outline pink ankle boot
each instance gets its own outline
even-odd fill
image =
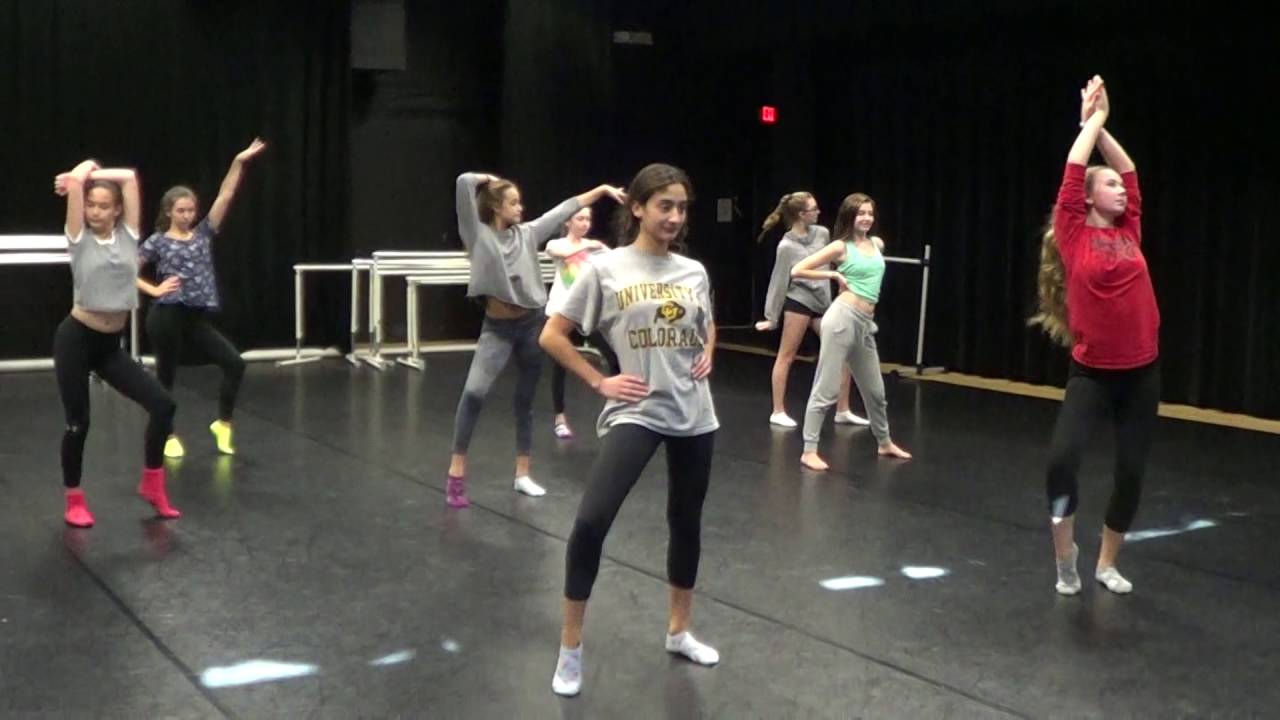
[[[169,504],[165,486],[166,479],[165,470],[161,468],[145,468],[142,480],[138,488],[138,493],[154,507],[159,517],[168,519],[181,517],[181,513]]]

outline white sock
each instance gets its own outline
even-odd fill
[[[523,475],[515,478],[512,488],[516,491],[532,497],[539,497],[546,494],[546,490],[535,482],[527,475]]]
[[[1066,559],[1057,559],[1057,578],[1056,591],[1060,594],[1068,596],[1078,594],[1081,590],[1081,581],[1077,569],[1078,547],[1073,543],[1070,556]]]
[[[870,424],[869,420],[857,415],[851,411],[837,412],[834,417],[835,424],[848,424],[866,426]]]
[[[666,648],[668,652],[679,654],[700,665],[709,666],[717,664],[719,660],[719,653],[713,648],[696,640],[690,632],[686,631],[676,635],[666,635]]]
[[[783,427],[794,428],[798,426],[798,424],[784,412],[771,415],[769,421],[771,424]]]
[[[564,696],[575,696],[580,692],[582,681],[582,649],[581,644],[578,648],[570,649],[561,646],[552,685],[553,693]]]
[[[1105,586],[1109,591],[1119,594],[1126,594],[1132,591],[1132,584],[1127,580],[1113,566],[1097,571],[1095,576],[1096,580]]]

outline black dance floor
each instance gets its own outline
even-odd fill
[[[1057,403],[888,377],[894,439],[917,455],[911,462],[877,460],[867,429],[828,426],[822,438],[831,473],[801,471],[799,433],[767,425],[769,358],[721,352],[713,386],[722,425],[707,504],[694,630],[723,654],[718,668],[695,667],[665,654],[665,463],[656,458],[617,519],[587,617],[583,695],[573,700],[553,696],[565,544],[596,444],[591,428],[600,402],[573,380],[568,403],[579,438],[567,443],[553,439],[548,382],[539,389],[533,475],[550,493],[534,500],[511,492],[513,377],[505,377],[489,399],[472,450],[470,510],[449,511],[442,495],[455,407],[470,355],[433,355],[424,374],[400,367],[383,374],[334,360],[293,368],[250,365],[237,414],[237,457],[218,457],[206,428],[215,411],[216,369],[183,369],[175,395],[188,456],[170,467],[171,497],[185,516],[158,523],[133,493],[141,468],[142,412],[109,390],[96,385],[84,484],[98,526],[76,531],[63,526],[58,450],[63,421],[51,372],[0,377],[0,717],[294,717],[663,718],[1274,717],[1280,704],[1280,437],[1161,419],[1134,541],[1121,553],[1120,568],[1136,586],[1132,596],[1113,596],[1091,581],[1077,598],[1057,596],[1043,489],[1047,442]],[[1083,469],[1079,537],[1082,574],[1090,579],[1109,482],[1110,437],[1101,429]],[[798,364],[792,378],[789,412],[800,419],[813,366]]]

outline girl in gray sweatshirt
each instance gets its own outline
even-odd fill
[[[547,296],[539,267],[538,246],[557,232],[570,215],[606,196],[622,201],[622,190],[604,185],[566,200],[535,220],[524,223],[520,189],[510,181],[488,174],[464,173],[456,179],[456,203],[459,233],[470,257],[471,273],[467,294],[485,304],[485,319],[457,410],[452,453],[446,487],[446,500],[450,507],[460,508],[470,505],[465,489],[466,460],[470,441],[488,390],[513,355],[519,368],[514,407],[517,451],[514,490],[530,496],[543,496],[546,491],[529,477],[530,455],[532,440],[532,403],[541,371],[543,354],[538,344]]]
[[[763,222],[758,242],[776,225],[783,221],[788,229],[778,244],[775,262],[765,301],[765,320],[755,324],[758,331],[781,329],[779,346],[771,376],[772,404],[770,423],[776,427],[795,428],[798,424],[786,413],[785,394],[790,369],[807,329],[820,336],[820,320],[832,301],[830,282],[791,277],[791,270],[797,263],[824,247],[830,240],[827,228],[816,224],[819,213],[818,205],[812,193],[800,191],[784,195],[775,209]],[[867,425],[867,421],[850,410],[850,376],[847,368],[842,371],[835,422],[841,424]]]

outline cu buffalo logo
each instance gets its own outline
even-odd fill
[[[683,306],[673,300],[668,300],[659,307],[656,311],[654,321],[664,320],[671,325],[686,316],[686,311]]]

